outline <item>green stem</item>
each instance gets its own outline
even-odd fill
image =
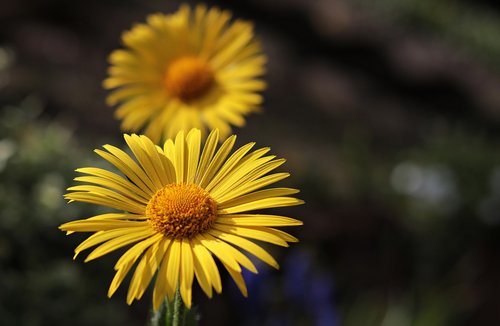
[[[184,315],[185,317],[184,311],[185,307],[181,297],[180,291],[178,286],[174,297],[173,307],[172,326],[183,326],[184,324]]]
[[[160,308],[157,311],[151,310],[149,326],[184,326],[189,325],[193,326],[198,324],[198,316],[195,310],[187,309],[184,304],[181,296],[179,288],[177,288],[173,300],[170,302],[166,296]]]

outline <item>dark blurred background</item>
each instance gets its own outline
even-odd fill
[[[288,230],[302,240],[288,248],[269,248],[282,264],[280,272],[261,265],[259,276],[245,275],[249,288],[249,299],[243,299],[225,273],[224,292],[209,301],[197,287],[193,298],[202,317],[200,325],[296,325],[397,326],[500,325],[500,5],[497,1],[433,0],[259,0],[239,1],[219,0],[206,2],[233,11],[235,17],[253,20],[269,58],[264,113],[248,117],[248,126],[237,130],[240,145],[255,139],[261,147],[271,146],[274,153],[289,160],[283,169],[293,176],[281,184],[300,188],[307,205],[277,211],[304,221],[304,226]],[[9,0],[0,2],[0,325],[146,325],[151,292],[129,308],[125,302],[127,282],[111,300],[105,297],[118,253],[84,265],[83,258],[72,261],[73,250],[84,237],[79,235],[66,236],[56,228],[60,223],[96,214],[92,205],[67,205],[61,196],[75,175],[74,168],[101,163],[91,151],[105,143],[123,145],[118,124],[113,118],[113,109],[103,104],[106,93],[100,86],[107,69],[107,54],[120,46],[120,33],[153,12],[175,12],[179,1],[154,0],[90,1]]]

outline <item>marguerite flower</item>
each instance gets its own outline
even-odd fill
[[[122,128],[127,131],[144,130],[144,134],[154,141],[174,137],[178,131],[198,128],[204,133],[206,126],[210,129],[219,128],[221,139],[225,139],[231,132],[231,125],[243,126],[245,122],[244,116],[258,109],[263,97],[258,92],[265,88],[265,82],[259,78],[265,73],[264,65],[267,58],[262,54],[260,43],[255,39],[252,24],[240,20],[230,23],[231,13],[213,8],[208,10],[205,6],[199,5],[192,11],[188,5],[183,5],[177,13],[169,15],[155,14],[148,17],[146,24],[139,24],[123,34],[123,42],[127,48],[114,51],[110,56],[109,76],[104,82],[104,88],[114,89],[107,99],[109,105],[119,104],[115,116],[122,120]]]
[[[262,241],[282,246],[288,246],[287,242],[297,242],[296,238],[274,227],[302,225],[302,222],[288,217],[252,213],[256,210],[302,204],[301,200],[289,196],[299,191],[291,188],[268,188],[268,186],[289,176],[288,173],[269,173],[284,163],[284,159],[277,159],[271,155],[266,155],[270,148],[251,150],[255,143],[249,143],[230,154],[237,136],[231,136],[216,150],[220,133],[216,130],[211,132],[201,151],[201,132],[193,128],[185,138],[184,132],[179,132],[174,140],[167,140],[162,149],[145,136],[124,135],[133,156],[108,144],[95,152],[116,167],[123,175],[99,168],[89,167],[76,170],[84,175],[74,179],[85,184],[71,187],[65,197],[71,201],[80,201],[109,207],[119,211],[63,224],[59,228],[69,232],[94,232],[75,249],[75,257],[84,250],[97,246],[87,257],[85,261],[93,260],[123,247],[128,247],[115,265],[116,274],[109,288],[108,296],[113,295],[125,277],[135,265],[126,300],[130,305],[134,299],[140,299],[156,274],[153,290],[153,306],[157,310],[166,295],[171,301],[178,286],[185,305],[190,308],[193,282],[195,277],[202,290],[211,298],[214,290],[219,293],[222,289],[220,276],[214,257],[218,259],[229,273],[245,297],[247,292],[241,273],[243,267],[257,274],[255,266],[245,253],[249,253],[272,266],[278,268],[276,260],[254,240]]]

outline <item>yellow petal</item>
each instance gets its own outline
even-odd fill
[[[273,173],[275,174],[268,175],[252,181],[248,181],[248,176],[246,181],[240,181],[235,185],[229,189],[225,189],[221,196],[217,197],[213,194],[214,198],[219,202],[226,202],[255,190],[265,187],[269,185],[280,181],[290,176],[290,173]]]
[[[220,201],[218,203],[218,207],[221,209],[240,205],[245,204],[267,198],[283,196],[295,194],[299,192],[299,190],[290,188],[273,188],[252,192],[252,193],[240,196],[231,200],[225,201],[224,202]]]
[[[76,186],[72,186],[66,190],[70,191],[86,193],[90,195],[96,195],[102,197],[106,197],[114,200],[124,205],[131,205],[136,207],[139,211],[143,211],[147,202],[143,199],[139,197],[135,196],[135,199],[130,197],[125,196],[111,189],[106,188],[98,186],[90,185],[80,185]],[[65,196],[73,195],[71,193]]]
[[[141,287],[145,287],[142,283],[148,284],[152,276],[151,271],[147,267],[150,263],[153,252],[159,247],[157,242],[150,246],[142,257],[137,266],[131,280],[127,294],[127,298],[126,300],[128,305],[132,304],[132,303],[136,296],[140,298],[140,295],[138,295],[139,290]]]
[[[233,215],[225,216],[221,216],[217,218],[217,223],[238,226],[273,226],[277,227],[288,226],[296,226],[303,225],[302,221],[287,217],[274,215],[256,214],[235,214]]]
[[[139,221],[147,219],[147,217],[143,215],[138,214],[118,213],[105,213],[88,218],[85,220],[110,220],[114,219],[119,220],[127,220],[132,221],[139,220]]]
[[[173,177],[175,174],[174,168],[170,161],[165,157],[163,153],[159,153],[154,143],[148,138],[144,136],[140,136],[140,140],[142,143],[144,150],[146,151],[152,162],[152,164],[160,180],[162,186],[175,182],[175,178]]]
[[[124,278],[128,273],[133,265],[135,261],[136,260],[130,260],[119,269],[117,270],[113,279],[108,289],[108,293],[107,295],[109,299],[116,291],[119,287],[123,281]],[[139,257],[137,255],[136,259]]]
[[[200,51],[202,55],[214,52],[213,49],[216,46],[214,45],[220,38],[221,33],[227,25],[231,17],[231,13],[228,11],[220,11],[214,8],[211,8],[208,13],[206,21],[206,26],[211,28],[205,28],[205,33],[206,33],[202,47],[201,51]]]
[[[276,236],[281,237],[284,241],[291,242],[298,242],[299,240],[295,237],[281,230],[276,229],[272,228],[266,228],[266,231],[276,235]]]
[[[258,149],[249,154],[245,156],[238,162],[233,170],[224,177],[223,181],[226,182],[234,175],[244,175],[250,171],[263,164],[275,158],[275,156],[268,156],[262,159],[260,158],[271,150],[268,146],[264,148]],[[220,185],[217,185],[216,188],[220,187]]]
[[[110,189],[119,193],[132,200],[140,203],[147,204],[149,199],[144,198],[133,192],[130,188],[133,188],[132,184],[126,185],[119,184],[109,180],[98,177],[92,176],[82,176],[74,178],[75,181],[90,183],[102,186]]]
[[[273,197],[271,198],[267,198],[231,207],[227,208],[221,209],[220,214],[230,214],[262,209],[300,205],[304,203],[303,201],[292,197]]]
[[[215,197],[224,197],[227,193],[231,193],[233,189],[235,189],[248,182],[253,178],[257,178],[263,175],[282,164],[285,162],[280,160],[269,162],[276,156],[268,156],[252,160],[247,160],[242,164],[239,165],[211,190],[211,194]],[[236,197],[234,196],[230,198]]]
[[[209,62],[215,69],[219,69],[228,64],[238,53],[240,51],[249,43],[253,36],[252,25],[247,23],[244,23],[240,21],[236,21],[220,38],[218,41],[217,47],[223,49]]]
[[[219,272],[216,264],[211,254],[199,240],[194,237],[191,241],[193,245],[193,251],[197,260],[201,263],[200,264],[204,271],[208,281],[210,282],[218,294],[222,291],[222,285]]]
[[[123,164],[137,176],[139,177],[140,181],[146,185],[153,192],[157,189],[147,174],[129,155],[120,149],[110,145],[104,145],[103,147]]]
[[[139,228],[136,228],[133,233],[126,234],[122,236],[112,239],[106,242],[95,249],[89,254],[85,260],[87,262],[93,260],[113,251],[122,247],[133,243],[153,235],[152,231],[149,226],[143,228],[143,230]]]
[[[205,190],[209,191],[233,169],[247,152],[256,144],[254,143],[249,143],[235,151],[228,160],[224,163],[222,167],[217,173],[211,180],[209,184],[205,188]]]
[[[111,181],[124,187],[128,188],[139,196],[147,200],[150,198],[150,195],[141,188],[134,183],[129,181],[118,175],[112,172],[103,169],[97,168],[90,167],[86,168],[80,168],[75,171],[82,173],[92,175],[104,179]]]
[[[161,189],[163,186],[158,173],[153,163],[151,157],[147,153],[141,146],[141,141],[139,136],[135,135],[129,136],[131,135],[124,135],[124,138],[129,147],[132,151],[134,155],[141,165],[143,170],[156,189]]]
[[[198,234],[196,237],[197,240],[218,258],[218,259],[226,264],[236,271],[242,271],[238,263],[233,256],[231,251],[221,244],[221,241],[213,237],[208,237],[206,234],[202,235]]]
[[[205,143],[201,156],[200,161],[195,180],[195,184],[200,184],[201,179],[205,174],[215,152],[216,147],[219,137],[219,131],[216,129],[211,132],[208,137]]]
[[[187,162],[185,159],[186,145],[185,141],[184,132],[180,131],[177,135],[175,141],[175,158],[173,162],[175,166],[176,176],[177,183],[184,183],[187,170],[186,166]]]
[[[102,194],[97,193],[83,192],[72,192],[74,193],[69,193],[64,196],[65,198],[70,200],[90,203],[99,205],[106,206],[120,210],[138,214],[144,214],[145,206],[141,205],[128,201],[123,197],[123,195],[121,199],[119,195],[113,196],[116,198],[111,198]]]
[[[161,265],[156,277],[156,280],[153,292],[153,309],[158,310],[165,297],[168,292],[167,275],[167,267],[169,260],[169,252],[170,246],[174,241],[165,241],[163,242],[165,253],[165,259],[162,260]]]
[[[197,279],[200,286],[209,298],[212,298],[213,293],[209,274],[206,273],[201,262],[199,260],[194,252],[194,246],[195,246],[192,242],[191,245],[193,248],[193,264],[195,275]]]
[[[158,233],[145,240],[139,242],[134,245],[127,250],[119,259],[116,263],[114,267],[115,271],[116,270],[122,269],[124,265],[128,264],[130,261],[135,262],[141,255],[146,249],[154,243],[159,242],[163,239],[163,234]]]
[[[263,227],[257,228],[259,227],[250,228],[252,227],[246,227],[227,225],[223,224],[215,223],[213,228],[223,232],[229,233],[235,235],[267,242],[277,245],[281,246],[288,247],[288,245],[285,241],[271,233],[266,231],[267,228]]]
[[[262,248],[253,242],[241,237],[223,232],[213,229],[208,232],[214,236],[225,241],[235,245],[250,253],[261,260],[265,262],[274,268],[279,269],[279,265],[273,257]]]
[[[121,228],[126,228],[142,226],[147,226],[148,222],[129,221],[123,220],[111,220],[79,220],[66,223],[58,227],[63,230],[77,232],[93,232],[109,230]]]
[[[224,161],[229,154],[236,140],[236,136],[234,134],[225,141],[217,152],[213,159],[210,163],[205,173],[198,184],[204,189],[222,165]]]
[[[189,242],[190,241],[184,239],[181,243],[181,258],[180,287],[180,291],[183,301],[188,309],[192,308],[191,307],[192,289],[192,285],[194,274],[194,266],[192,249]]]
[[[237,80],[232,83],[227,83],[227,88],[234,91],[258,91],[262,90],[266,88],[266,84],[265,82],[261,80],[251,79],[247,79],[245,80]]]
[[[175,158],[175,146],[173,141],[171,140],[173,139],[168,139],[164,144],[163,150],[168,159],[174,164]],[[175,166],[174,167],[175,169]]]
[[[135,227],[115,229],[107,231],[101,231],[97,232],[89,237],[77,246],[75,250],[75,254],[74,259],[82,251],[94,246],[111,239],[123,236],[129,234],[137,232],[135,231],[142,232],[151,228],[145,227],[141,225]]]
[[[205,111],[203,117],[204,121],[210,130],[218,130],[220,138],[220,140],[223,140],[227,138],[231,132],[231,128],[226,121],[221,118],[218,113],[219,109],[212,109],[214,110],[209,110]]]
[[[253,263],[241,252],[232,246],[228,244],[223,241],[221,241],[214,237],[209,234],[204,234],[203,237],[209,240],[214,240],[219,248],[230,256],[239,264],[247,269],[253,273],[257,273],[257,270]],[[227,264],[230,265],[232,264]]]
[[[167,254],[168,260],[166,272],[167,294],[170,301],[172,301],[174,297],[175,292],[177,288],[178,284],[180,270],[181,256],[181,241],[176,239],[172,241],[172,243],[169,248]]]
[[[170,239],[163,237],[160,240],[155,242],[144,255],[143,258],[137,267],[131,282],[127,298],[127,302],[131,303],[133,299],[140,299],[144,293],[165,256],[165,251],[167,250]]]
[[[188,134],[186,139],[188,148],[188,160],[187,174],[186,181],[189,183],[193,183],[196,175],[196,171],[198,167],[198,164],[200,156],[201,138],[201,133],[199,129],[192,129]]]
[[[107,152],[96,149],[95,152],[116,167],[123,173],[135,184],[140,188],[147,193],[148,196],[152,196],[154,193],[154,188],[147,185],[146,182],[143,182],[142,178],[146,178],[144,172],[137,174],[138,166],[131,167],[127,164],[115,156]]]
[[[119,102],[131,97],[134,97],[148,92],[148,89],[143,86],[129,86],[131,87],[122,88],[115,90],[108,95],[106,99],[106,104],[110,106],[116,105]]]
[[[242,276],[240,271],[233,270],[232,268],[227,265],[223,263],[224,266],[234,281],[244,297],[248,297],[248,293],[245,282]]]

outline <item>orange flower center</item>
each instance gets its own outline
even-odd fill
[[[186,56],[173,61],[167,68],[164,81],[166,90],[170,95],[179,99],[182,101],[187,102],[201,97],[210,89],[214,82],[214,76],[212,71],[206,62],[194,56]]]
[[[177,239],[184,238],[190,238],[211,228],[217,217],[217,204],[205,190],[194,184],[169,184],[155,193],[149,202],[146,208],[146,215],[149,219],[151,227],[156,231],[162,233],[168,237]]]

